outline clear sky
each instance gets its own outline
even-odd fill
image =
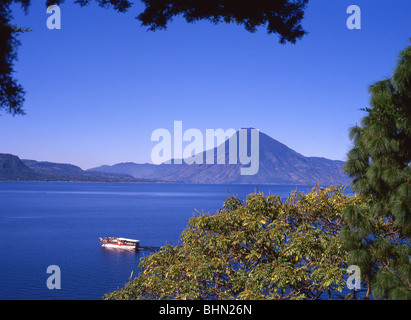
[[[26,91],[25,116],[13,116],[2,113],[0,119],[0,152],[14,154],[24,159],[71,163],[86,169],[100,165],[131,161],[139,163],[150,162],[151,150],[156,143],[150,140],[152,131],[159,128],[173,129],[173,121],[183,120],[183,129],[196,128],[203,132],[207,129],[254,127],[285,144],[305,156],[317,156],[344,161],[351,146],[347,130],[365,115],[360,109],[367,106],[369,101],[368,86],[391,75],[399,52],[411,43],[411,0],[353,0],[347,1],[313,0],[309,2],[302,26],[310,33],[295,44],[280,45],[276,36],[268,35],[264,28],[253,34],[234,24],[213,25],[207,22],[188,24],[182,19],[175,19],[168,27],[168,31],[147,32],[135,18],[144,9],[139,1],[125,14],[100,8],[94,4],[84,8],[67,1],[61,7],[61,30],[49,30],[46,25],[47,15],[44,0],[33,0],[27,15],[17,6],[13,7],[14,20],[17,25],[30,27],[33,32],[22,35],[16,76]],[[361,9],[361,30],[349,30],[346,25],[348,5],[357,4]]]

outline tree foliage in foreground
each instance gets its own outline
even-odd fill
[[[181,233],[180,244],[174,246],[166,245],[157,252],[141,259],[139,266],[141,273],[122,288],[106,295],[106,299],[321,299],[336,298],[345,286],[344,274],[347,267],[347,251],[342,248],[339,242],[339,235],[342,224],[341,213],[344,207],[351,205],[362,205],[359,196],[346,196],[343,189],[335,187],[321,188],[317,187],[307,194],[292,192],[285,203],[273,195],[265,196],[261,193],[255,193],[248,196],[245,202],[233,196],[228,197],[221,209],[215,214],[201,214],[190,219],[187,228]],[[351,298],[349,292],[344,298]]]
[[[201,20],[211,21],[216,24],[234,22],[245,27],[249,32],[255,32],[258,27],[264,26],[269,34],[278,34],[280,38],[280,43],[290,42],[294,43],[307,33],[302,28],[301,23],[308,0],[191,0],[141,0],[146,8],[137,18],[143,26],[147,26],[152,31],[159,29],[166,29],[167,25],[174,17],[183,16],[186,21],[191,23]],[[14,63],[17,59],[17,49],[20,44],[18,34],[23,30],[11,25],[12,17],[10,7],[12,3],[20,3],[26,12],[32,0],[1,0],[0,6],[0,111],[4,111],[13,115],[24,114],[23,107],[25,93],[22,87],[14,77]],[[119,12],[127,12],[132,6],[133,2],[128,0],[95,0],[101,7],[114,9]],[[58,5],[63,4],[66,0],[45,0],[47,6],[54,4]],[[74,0],[74,2],[82,6],[88,5],[92,0]]]
[[[18,34],[26,30],[19,28],[12,24],[12,20],[11,11],[9,7],[13,0],[4,0],[0,2],[0,112],[3,108],[8,113],[13,115],[20,114],[24,114],[23,107],[25,93],[23,88],[17,81],[14,76],[14,63],[17,59],[17,49],[20,44],[18,38]],[[14,2],[20,2],[25,9],[27,9],[28,1],[22,0],[17,0]]]
[[[410,260],[411,210],[411,94],[411,46],[401,52],[392,77],[375,83],[368,88],[371,94],[370,107],[365,109],[367,115],[362,119],[361,126],[352,128],[349,134],[354,143],[354,148],[349,152],[345,170],[353,179],[353,189],[368,199],[365,207],[348,206],[344,212],[344,219],[349,225],[343,233],[343,239],[350,253],[349,262],[361,266],[362,274],[370,289],[368,295],[372,292],[374,297],[393,299],[411,299],[411,264]]]
[[[191,23],[202,20],[209,21],[216,24],[221,23],[229,23],[233,22],[243,26],[248,32],[255,32],[259,26],[264,26],[269,34],[279,34],[281,43],[289,42],[294,43],[299,39],[306,34],[301,25],[306,6],[309,0],[278,0],[274,1],[268,0],[182,0],[141,0],[145,7],[145,10],[137,18],[143,25],[149,27],[149,30],[153,31],[167,28],[168,23],[178,16],[182,16],[187,22]],[[127,0],[95,0],[100,6],[105,7],[111,6],[116,10],[120,12],[128,11],[134,2]],[[74,2],[84,6],[89,4],[92,0],[76,0]],[[47,5],[64,3],[66,0],[48,0]]]

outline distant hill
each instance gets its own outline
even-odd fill
[[[40,162],[33,160],[21,160],[18,156],[9,154],[0,154],[0,181],[51,181],[96,182],[143,182],[146,180],[133,178],[131,175],[123,174],[114,174],[103,172],[87,172],[76,166],[69,164],[63,164],[47,162]]]
[[[225,143],[225,164],[217,164],[217,148],[214,149],[214,164],[166,164],[157,165],[132,163],[132,162],[116,164],[112,166],[103,166],[87,170],[93,172],[100,171],[119,174],[129,174],[136,178],[160,180],[166,182],[232,184],[313,184],[317,183],[321,185],[338,184],[348,185],[350,180],[343,170],[344,162],[317,157],[305,157],[276,140],[261,132],[259,136],[259,170],[257,174],[249,176],[239,174],[242,164],[228,164],[230,138]],[[237,153],[239,140],[237,131]],[[202,156],[205,163],[205,151]]]
[[[23,159],[22,162],[28,167],[43,178],[42,180],[53,181],[78,181],[101,182],[135,182],[138,180],[130,175],[126,174],[112,174],[104,172],[90,172],[82,170],[80,167],[70,164],[64,164],[48,162],[41,162],[33,160],[27,160]]]
[[[30,180],[28,181],[36,180],[40,178],[40,176],[22,162],[17,156],[9,154],[0,154],[0,181],[25,181]]]
[[[127,162],[125,163],[121,163],[110,166],[109,165],[105,165],[87,170],[87,172],[101,172],[113,174],[125,174],[144,179],[145,178],[149,178],[155,176],[161,177],[164,173],[164,176],[166,173],[161,171],[165,171],[168,169],[164,166],[158,166],[151,164],[139,164],[131,162]]]

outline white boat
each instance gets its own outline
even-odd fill
[[[113,248],[129,250],[137,250],[139,247],[139,240],[125,238],[115,237],[107,237],[103,238],[98,238],[100,239],[100,243],[102,243],[102,247],[109,248]]]

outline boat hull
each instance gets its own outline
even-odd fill
[[[102,247],[107,248],[119,249],[128,250],[137,250],[138,248],[137,246],[127,245],[114,244],[108,243],[104,243],[103,242]]]
[[[109,248],[127,250],[137,250],[139,247],[139,240],[130,239],[126,238],[108,237],[104,237],[106,238],[100,238],[100,242],[104,248]]]

